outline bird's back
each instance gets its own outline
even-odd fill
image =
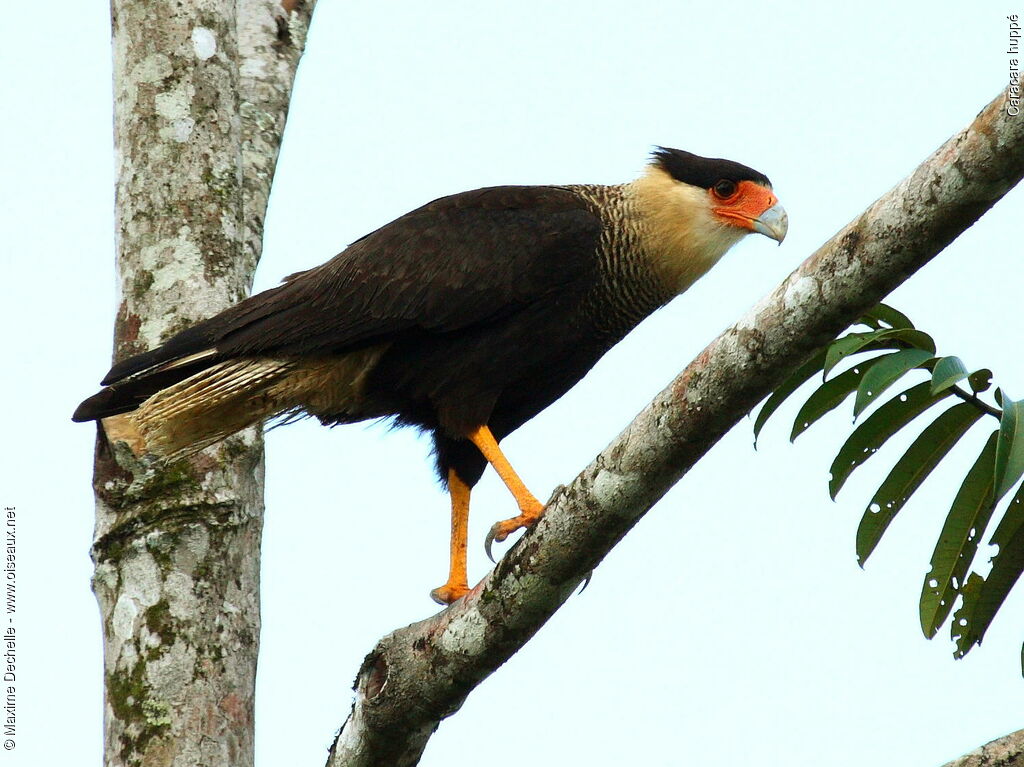
[[[254,422],[285,413],[313,414],[326,422],[344,422],[389,415],[430,426],[463,421],[485,411],[493,379],[513,380],[515,364],[535,356],[536,347],[551,346],[556,339],[541,326],[565,327],[598,280],[602,220],[585,198],[569,187],[493,187],[438,199],[363,237],[334,258],[173,337],[161,347],[115,365],[104,380],[108,387],[78,407],[76,421],[130,412],[154,451],[169,454],[194,449]],[[438,419],[439,408],[453,415]]]

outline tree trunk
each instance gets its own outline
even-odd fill
[[[469,595],[438,615],[384,636],[365,659],[355,682],[356,701],[330,752],[328,767],[414,766],[441,720],[457,711],[472,690],[528,641],[608,552],[709,449],[797,366],[910,276],[971,225],[1024,176],[1024,120],[1007,113],[1008,93],[1004,91],[962,132],[948,141],[910,175],[821,247],[778,288],[708,346],[568,487],[557,490],[541,519]]]
[[[112,7],[114,59],[117,253],[120,293],[114,340],[114,361],[156,346],[176,332],[240,300],[248,293],[261,248],[263,222],[293,80],[313,8],[311,0],[211,0],[185,4],[166,0],[114,0]],[[94,481],[97,504],[94,589],[101,609],[105,652],[105,760],[107,765],[251,765],[253,761],[253,701],[259,627],[259,558],[262,511],[263,450],[260,432],[251,429],[189,459],[166,465],[135,456],[101,428],[97,440]]]

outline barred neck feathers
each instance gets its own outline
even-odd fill
[[[727,225],[712,215],[706,190],[676,180],[658,165],[650,165],[641,177],[623,187],[624,195],[635,210],[643,247],[651,269],[666,290],[674,296],[685,291],[723,256],[727,250],[744,236],[745,232],[737,227]]]
[[[615,341],[622,337],[652,312],[672,299],[675,294],[665,290],[660,280],[652,271],[644,254],[643,235],[638,225],[639,220],[635,206],[626,192],[628,185],[572,185],[571,189],[585,201],[604,221],[597,253],[601,278],[591,294],[586,311],[597,330]]]

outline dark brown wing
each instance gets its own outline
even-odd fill
[[[204,364],[240,356],[327,356],[399,336],[406,331],[447,332],[492,321],[515,312],[572,284],[586,284],[594,278],[601,221],[572,190],[560,187],[492,187],[441,198],[407,214],[368,235],[322,266],[300,273],[282,285],[252,297],[178,335],[159,348],[117,364],[102,382],[107,385],[213,348],[217,353]]]

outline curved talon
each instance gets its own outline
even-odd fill
[[[516,526],[506,530],[508,523],[519,520],[518,516],[512,520],[499,521],[491,527],[485,539],[485,552],[491,562],[496,564],[496,560],[493,558],[491,547],[494,542],[503,542],[511,532],[522,527],[529,527],[525,524]]]
[[[502,542],[511,534],[521,529],[528,529],[533,527],[539,518],[543,507],[539,507],[536,512],[528,514],[524,513],[516,517],[495,523],[490,529],[485,540],[485,551],[492,562],[496,562],[491,553],[492,542]]]
[[[591,581],[593,574],[593,570],[587,572],[577,594],[578,595],[583,593]]]
[[[496,564],[496,560],[493,557],[491,549],[493,542],[503,542],[511,532],[522,527],[527,527],[531,525],[527,524],[522,524],[510,529],[505,529],[507,523],[519,520],[519,517],[512,520],[499,521],[491,527],[485,539],[485,551],[491,562]]]
[[[492,544],[495,538],[495,531],[496,525],[491,527],[485,539],[485,552],[488,558],[492,563],[496,564],[496,561],[493,557],[491,549]]]

